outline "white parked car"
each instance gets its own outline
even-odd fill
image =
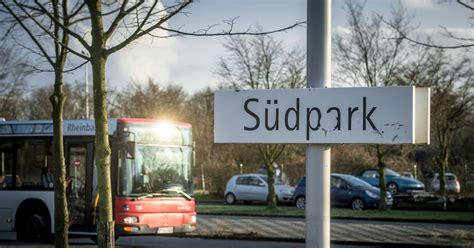
[[[235,175],[227,182],[225,194],[225,204],[234,204],[238,201],[242,201],[248,204],[252,202],[266,202],[268,195],[268,178],[266,175],[258,174],[244,174],[240,175]],[[294,187],[289,186],[282,183],[277,180],[274,185],[277,198],[278,202],[290,202],[292,196],[294,192]]]
[[[460,193],[460,184],[455,174],[451,173],[445,173],[445,189],[447,192]],[[431,183],[432,190],[435,192],[438,192],[440,188],[439,175],[440,174],[436,173]]]

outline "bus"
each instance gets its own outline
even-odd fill
[[[192,177],[193,155],[192,129],[189,123],[169,122],[147,119],[119,118],[108,120],[109,139],[112,152],[111,159],[112,194],[116,237],[128,235],[163,234],[193,232],[196,228],[196,216]],[[0,121],[0,238],[16,238],[22,240],[35,240],[47,237],[54,233],[54,185],[43,177],[52,170],[53,125],[51,120],[37,121]],[[97,174],[94,158],[94,145],[95,125],[94,120],[82,119],[63,121],[66,174],[68,180],[67,193],[70,228],[69,235],[96,238],[96,224],[98,216],[98,190],[97,181],[102,179]]]

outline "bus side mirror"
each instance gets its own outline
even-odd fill
[[[126,158],[129,159],[135,159],[135,152],[136,142],[132,141],[127,141],[126,146]]]

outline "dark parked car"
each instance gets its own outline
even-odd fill
[[[389,169],[384,169],[386,186],[388,191],[394,194],[401,193],[399,192],[407,193],[424,191],[425,187],[423,183],[415,179],[403,176]],[[362,171],[358,177],[371,185],[375,187],[379,187],[379,176],[378,169],[367,169]]]
[[[331,205],[341,207],[349,207],[355,210],[361,210],[371,208],[377,208],[380,197],[380,190],[361,180],[356,177],[350,175],[331,173]],[[305,208],[305,202],[306,178],[302,177],[299,181],[296,187],[293,198],[296,207],[301,208]],[[388,193],[386,200],[388,206],[391,207],[393,203],[392,195]]]

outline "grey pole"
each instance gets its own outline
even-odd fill
[[[88,73],[88,63],[86,63],[85,68],[85,92],[86,96],[85,97],[86,117],[85,119],[89,119],[89,108],[88,97],[89,92]]]
[[[317,145],[309,144],[306,150],[306,205],[305,209],[306,221],[306,247],[310,248],[319,247],[330,248],[330,147],[327,145]],[[332,0],[307,0],[307,88],[322,88],[331,86],[331,10]]]

